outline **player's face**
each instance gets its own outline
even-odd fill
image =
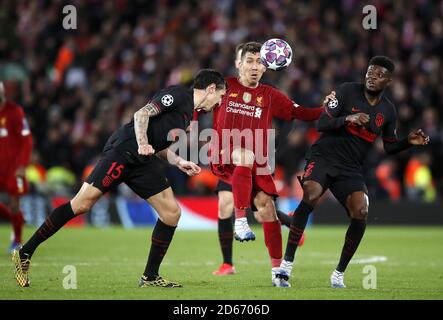
[[[216,88],[215,84],[211,84],[211,85],[207,87],[205,91],[206,91],[204,99],[196,109],[197,112],[209,112],[213,110],[216,106],[220,104],[222,99],[226,92],[226,88],[220,89],[216,89]]]
[[[265,72],[266,68],[261,62],[260,57],[260,53],[258,52],[255,53],[247,52],[243,58],[240,62],[239,67],[239,75],[243,83],[244,82],[250,86],[256,86],[262,77],[264,72]]]
[[[372,65],[368,67],[367,72],[365,78],[365,85],[367,90],[376,92],[384,90],[390,83],[392,79],[391,80],[391,75],[389,71],[385,68],[380,66]]]

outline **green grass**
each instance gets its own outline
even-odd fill
[[[125,230],[121,228],[95,229],[66,229],[58,233],[40,247],[34,256],[31,271],[31,288],[19,288],[13,278],[10,257],[6,253],[10,230],[9,226],[3,224],[0,228],[0,300],[13,299],[266,299],[443,299],[443,227],[381,227],[369,226],[364,239],[354,259],[364,260],[348,266],[345,280],[348,288],[340,290],[329,288],[329,276],[338,261],[346,226],[325,227],[316,226],[308,230],[306,242],[297,255],[293,276],[291,280],[293,287],[288,289],[272,287],[270,281],[270,267],[261,229],[256,229],[258,238],[254,243],[234,243],[234,260],[237,271],[235,276],[218,277],[211,274],[221,261],[216,231],[186,231],[178,230],[160,271],[165,278],[182,282],[184,289],[138,288],[136,283],[144,268],[150,242],[151,229]],[[78,290],[63,290],[63,268],[66,264],[76,266]],[[363,267],[367,264],[375,265],[377,272],[377,289],[363,290]],[[386,257],[386,261],[364,262],[374,257]],[[34,228],[26,228],[25,238],[29,238]],[[284,244],[288,232],[284,230]]]

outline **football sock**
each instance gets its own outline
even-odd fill
[[[31,257],[38,246],[44,241],[53,235],[69,221],[75,217],[75,215],[72,209],[70,202],[67,202],[57,208],[48,216],[44,222],[28,241],[24,244],[22,249],[20,251],[20,257],[24,259],[26,253],[29,257]]]
[[[290,230],[287,243],[284,260],[291,262],[293,262],[295,254],[299,241],[302,236],[307,223],[309,216],[313,209],[313,207],[302,200],[297,208],[294,213],[290,227]]]
[[[233,238],[233,227],[232,218],[230,217],[226,219],[218,219],[218,231],[219,241],[223,257],[223,262],[232,265],[232,260]]]
[[[340,272],[344,272],[349,263],[357,249],[363,236],[365,232],[366,224],[366,220],[357,219],[351,218],[350,224],[346,233],[344,246],[343,247],[339,263],[336,270]]]
[[[234,198],[234,202],[235,212],[236,218],[241,218],[246,217],[246,208],[250,208],[250,201],[252,190],[252,172],[251,168],[247,167],[240,166],[236,166],[233,172],[232,181],[232,190]]]
[[[167,251],[174,234],[176,227],[167,225],[158,219],[153,231],[151,238],[151,246],[145,270],[143,275],[150,281],[153,280],[158,276],[159,272],[160,265]]]
[[[281,226],[280,221],[276,220],[271,222],[262,222],[263,227],[265,244],[267,245],[269,255],[271,259],[271,263],[272,267],[279,267],[281,262],[282,254],[282,241]]]
[[[292,216],[289,215],[279,210],[276,210],[277,216],[282,225],[284,225],[289,228],[292,220]]]
[[[13,214],[12,215],[12,222],[14,234],[14,241],[20,243],[22,242],[22,234],[24,222],[25,222],[22,211],[20,209],[19,211]]]

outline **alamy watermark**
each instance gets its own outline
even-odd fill
[[[375,6],[373,5],[365,5],[362,10],[362,13],[367,15],[363,17],[362,23],[362,27],[366,30],[376,30],[377,28],[377,10]]]
[[[65,265],[63,269],[63,274],[67,274],[63,279],[62,285],[64,289],[68,290],[73,289],[77,289],[77,271],[75,266],[71,265]]]
[[[199,132],[197,121],[192,121],[190,127],[192,128],[189,134],[184,130],[178,129],[170,131],[167,137],[168,141],[178,141],[169,147],[170,150],[176,153],[181,157],[190,161],[204,165],[212,164],[217,165],[229,165],[233,163],[232,158],[233,151],[238,148],[251,151],[253,152],[257,175],[268,175],[273,173],[275,168],[275,151],[276,153],[275,138],[276,134],[274,129],[222,129],[218,131],[211,128],[204,129]],[[172,159],[167,158],[169,162],[172,163]]]
[[[367,290],[372,289],[377,289],[377,270],[375,266],[373,265],[365,265],[362,271],[363,274],[365,274],[362,281],[362,287]]]
[[[65,5],[62,10],[62,13],[65,15],[62,22],[62,25],[65,30],[72,30],[70,29],[76,30],[77,28],[77,10],[75,6],[71,5]]]

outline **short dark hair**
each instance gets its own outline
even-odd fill
[[[217,90],[221,89],[226,88],[226,82],[223,75],[219,72],[215,70],[211,69],[200,69],[194,79],[193,86],[193,88],[198,89],[204,89],[208,86],[213,83],[216,85]]]
[[[244,49],[245,43],[239,43],[235,48],[235,54],[237,55],[239,51]]]
[[[390,72],[394,72],[395,68],[395,65],[393,61],[389,58],[385,56],[375,56],[371,58],[369,62],[369,66],[371,65],[375,65],[380,66],[385,68]]]
[[[245,43],[242,49],[241,58],[242,60],[248,52],[255,54],[255,53],[260,52],[260,51],[262,44],[257,42],[247,42],[249,43]]]

